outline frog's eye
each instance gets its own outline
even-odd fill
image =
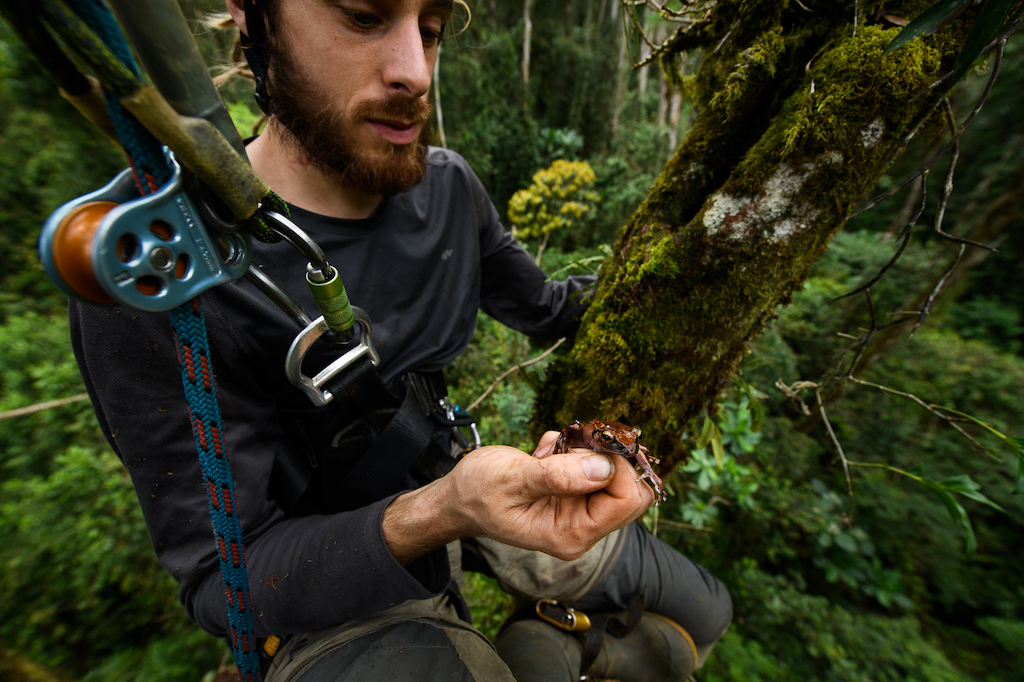
[[[606,442],[614,442],[615,438],[614,434],[610,431],[601,431],[599,434],[602,440]]]

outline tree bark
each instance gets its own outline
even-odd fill
[[[521,66],[522,78],[524,87],[524,91],[528,94],[529,90],[530,66],[530,56],[532,36],[532,23],[530,13],[532,0],[524,0],[524,10],[523,14],[524,20],[524,27],[523,48]]]
[[[643,427],[646,442],[667,472],[686,457],[682,438],[692,419],[710,407],[745,355],[747,346],[805,279],[808,266],[821,255],[854,206],[875,183],[903,146],[917,122],[934,111],[941,94],[926,87],[951,68],[966,31],[959,23],[882,58],[881,53],[899,29],[862,22],[853,36],[853,4],[825,2],[786,3],[768,0],[753,3],[724,0],[703,21],[670,37],[669,51],[659,56],[668,76],[678,78],[677,55],[698,48],[706,52],[695,86],[698,115],[684,142],[667,163],[648,196],[620,232],[572,349],[553,364],[535,406],[533,433],[589,418],[619,419]],[[880,2],[860,2],[861,16],[873,16]]]
[[[441,48],[438,44],[437,54],[434,67],[433,74],[434,103],[440,144],[442,148],[447,148],[440,89],[440,76]]]
[[[627,66],[629,62],[628,53],[628,41],[625,35],[620,34],[619,39],[619,52],[617,66],[616,86],[614,92],[612,105],[613,109],[613,114],[611,124],[611,135],[613,139],[616,135],[619,127],[622,110],[626,93],[626,88],[628,80],[628,70]]]
[[[671,98],[669,120],[669,148],[675,148],[678,142],[678,137],[680,125],[680,117],[682,101],[681,93],[673,92]]]

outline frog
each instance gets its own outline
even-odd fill
[[[658,458],[650,456],[647,448],[638,442],[642,430],[616,421],[594,420],[584,422],[577,420],[562,430],[555,443],[553,452],[557,454],[567,453],[573,448],[585,448],[601,454],[615,454],[634,460],[643,472],[637,480],[647,479],[655,491],[655,504],[659,503],[667,498],[662,479],[654,472],[652,465],[661,462]]]

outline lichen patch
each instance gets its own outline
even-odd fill
[[[871,148],[877,145],[881,140],[885,130],[884,121],[880,117],[875,119],[860,131],[860,136],[861,144],[866,148]]]
[[[792,236],[805,229],[820,215],[820,210],[808,203],[799,201],[797,196],[808,179],[820,166],[819,161],[811,161],[796,169],[785,163],[781,164],[756,196],[736,197],[720,192],[712,196],[710,204],[703,217],[703,222],[709,237],[721,233],[732,241],[746,240],[750,235],[761,234],[769,241],[776,244],[788,242]],[[827,154],[821,160],[827,163],[836,163],[836,158]]]

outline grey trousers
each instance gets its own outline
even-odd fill
[[[645,610],[663,615],[688,630],[697,648],[699,666],[716,641],[726,632],[732,617],[732,602],[726,587],[707,571],[648,533],[640,523],[634,523],[606,538],[583,557],[573,562],[562,562],[542,554],[503,546],[486,539],[474,539],[475,549],[488,560],[503,590],[532,600],[543,597],[574,604],[579,611],[594,613],[625,610],[633,595],[643,594]],[[267,675],[266,682],[307,682],[447,680],[486,682],[515,682],[513,677],[484,636],[457,617],[451,604],[443,596],[430,600],[404,603],[384,612],[323,631],[289,638],[279,651]],[[459,548],[449,548],[454,568],[459,564]]]

